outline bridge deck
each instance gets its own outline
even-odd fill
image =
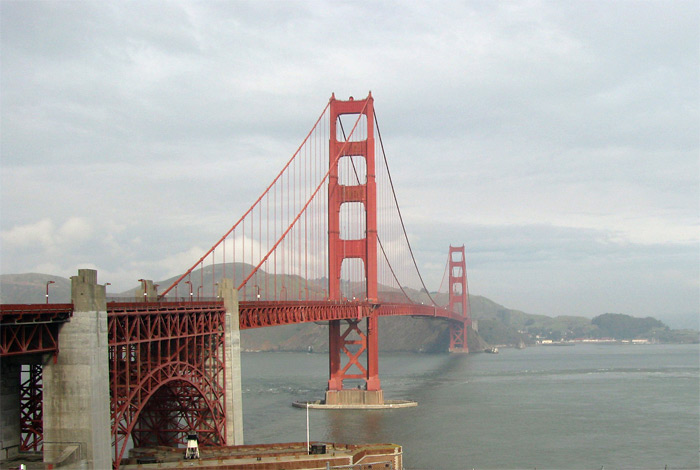
[[[58,331],[61,324],[69,320],[73,312],[73,304],[5,304],[0,306],[0,357],[33,354],[58,353]]]
[[[379,316],[395,316],[399,315],[435,317],[456,322],[465,321],[460,315],[443,308],[419,304],[390,303],[309,301],[244,301],[239,303],[240,329],[248,329],[309,322],[323,322],[333,320],[362,319],[368,317],[376,310]],[[59,352],[58,331],[61,324],[69,320],[73,313],[73,304],[6,304],[0,306],[0,357],[16,355]],[[153,302],[108,302],[107,306],[108,314],[133,315],[149,315],[162,313],[167,311],[172,313],[219,310],[223,308],[222,301],[210,300],[205,301]]]

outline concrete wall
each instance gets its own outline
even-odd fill
[[[0,461],[11,458],[16,455],[19,451],[21,429],[20,422],[20,380],[21,366],[5,359],[0,361]]]
[[[219,284],[219,296],[223,299],[226,310],[225,323],[225,363],[226,385],[226,446],[244,445],[243,430],[242,399],[241,374],[240,341],[238,293],[230,279],[223,279]]]
[[[145,301],[154,302],[158,300],[158,295],[156,287],[152,280],[140,279],[140,287],[136,290],[135,297],[135,301]]]
[[[325,405],[384,405],[383,390],[370,391],[355,389],[344,389],[342,390],[330,390],[326,391],[326,396]]]
[[[44,463],[55,463],[68,451],[77,447],[77,457],[88,468],[101,468],[108,469],[112,467],[108,350],[107,319],[105,287],[97,284],[97,271],[84,269],[72,278],[72,301],[74,305],[74,314],[70,321],[62,326],[59,336],[60,351],[56,363],[50,361],[44,366],[43,377]]]

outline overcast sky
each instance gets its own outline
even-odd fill
[[[439,288],[449,245],[466,245],[470,292],[531,314],[596,316],[608,312],[657,317],[675,326],[697,326],[700,307],[700,33],[699,1],[349,2],[146,2],[13,1],[1,0],[1,273],[41,272],[70,277],[80,266],[98,269],[99,280],[118,292],[135,286],[139,277],[159,280],[186,270],[243,213],[297,148],[333,92],[341,99],[373,95],[384,144],[411,241],[430,290]]]

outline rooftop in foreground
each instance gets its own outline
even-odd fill
[[[123,459],[120,469],[125,470],[176,469],[181,468],[241,470],[317,470],[340,468],[358,470],[402,470],[402,447],[394,444],[374,444],[356,445],[332,443],[313,442],[308,450],[305,442],[250,445],[226,447],[200,447],[200,459],[184,460],[185,448],[156,447],[152,448],[137,448],[130,451],[128,459]]]

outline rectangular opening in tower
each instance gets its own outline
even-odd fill
[[[336,140],[340,142],[355,142],[367,140],[367,117],[363,114],[344,114],[339,116],[338,116],[336,136]]]
[[[342,204],[340,208],[340,238],[343,240],[360,240],[366,238],[366,212],[364,203],[354,202]]]
[[[363,260],[358,258],[348,258],[343,260],[341,267],[341,280],[340,284],[342,298],[351,301],[364,301],[367,296],[366,274]]]
[[[340,185],[349,186],[364,185],[367,181],[367,168],[365,156],[344,156],[339,159],[338,164],[338,176]]]

